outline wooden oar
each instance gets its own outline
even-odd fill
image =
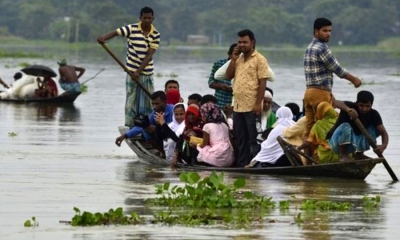
[[[375,142],[371,137],[368,132],[365,128],[361,122],[358,118],[354,119],[353,120],[359,129],[365,137],[372,148],[376,150],[377,146]],[[393,181],[398,181],[398,179],[396,175],[393,171],[384,157],[381,153],[378,154],[378,157],[385,159],[383,160],[383,164],[391,177]]]
[[[89,81],[93,79],[103,71],[106,69],[104,68],[101,69],[101,70],[92,77],[86,80],[80,84],[81,86]]]
[[[104,43],[99,43],[109,54],[124,70],[138,85],[146,94],[147,96],[151,97],[151,94],[147,89],[140,81],[139,79],[136,79],[131,71],[127,69],[127,68],[118,58]]]

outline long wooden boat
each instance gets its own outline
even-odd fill
[[[308,176],[315,177],[330,177],[350,179],[356,179],[363,180],[368,176],[376,164],[384,162],[384,158],[371,158],[369,159],[348,161],[346,162],[340,162],[321,164],[280,167],[250,168],[229,168],[211,167],[199,165],[187,165],[178,163],[176,167],[184,170],[199,171],[215,171],[234,172],[246,174],[278,175]],[[144,140],[131,138],[133,139],[125,139],[125,141],[142,162],[159,167],[169,167],[169,163],[165,159],[161,158],[156,155],[157,150],[150,148]],[[120,127],[119,132],[124,135],[126,127]]]
[[[50,98],[40,98],[20,99],[0,99],[0,102],[19,103],[65,103],[73,103],[81,93],[75,93],[71,94],[70,93],[66,94],[60,94],[59,96]]]

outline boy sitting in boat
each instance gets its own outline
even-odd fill
[[[374,152],[381,155],[388,145],[389,139],[388,134],[384,126],[379,112],[372,108],[374,97],[372,93],[368,91],[360,91],[357,95],[357,101],[354,102],[334,100],[334,107],[341,109],[338,120],[328,134],[329,144],[332,150],[340,156],[340,161],[350,161],[349,154],[353,154],[355,159],[366,159],[364,152],[369,149],[369,144],[366,137],[352,120],[358,118],[365,128],[370,136],[375,142],[377,137],[381,136],[382,140],[382,144],[377,146]]]

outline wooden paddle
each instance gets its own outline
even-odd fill
[[[131,71],[127,69],[127,68],[118,58],[104,43],[99,43],[109,54],[124,70],[138,85],[146,94],[149,97],[151,97],[151,94],[146,88],[140,81],[141,80],[136,79]]]
[[[358,118],[354,119],[353,120],[359,129],[365,137],[372,148],[376,150],[377,146],[375,142],[371,137],[368,132],[365,128],[361,122]],[[378,157],[385,159],[383,160],[383,164],[391,177],[393,181],[398,181],[398,179],[396,175],[393,171],[384,157],[381,153],[378,154]]]

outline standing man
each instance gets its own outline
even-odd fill
[[[227,69],[226,74],[227,79],[235,79],[233,86],[234,105],[233,108],[233,132],[238,146],[238,150],[236,162],[237,167],[243,167],[249,164],[252,157],[256,156],[260,149],[257,140],[256,118],[259,118],[262,110],[262,103],[266,87],[266,81],[269,77],[268,64],[267,59],[255,50],[255,38],[252,31],[246,29],[238,32],[238,43],[233,52],[230,63]]]
[[[307,121],[305,136],[306,140],[315,121],[315,112],[317,105],[321,102],[327,102],[332,104],[334,99],[331,91],[333,83],[333,73],[335,73],[338,77],[348,79],[357,89],[361,84],[361,80],[349,73],[346,69],[342,68],[326,44],[329,41],[332,29],[332,25],[331,21],[325,18],[317,18],[314,22],[314,38],[306,50],[304,57],[304,67],[306,82],[306,90],[304,96],[304,104],[305,114]]]
[[[214,96],[216,97],[217,101],[217,106],[221,109],[223,109],[226,105],[230,105],[232,102],[232,97],[233,97],[232,93],[231,80],[229,79],[218,80],[214,78],[214,75],[217,70],[224,65],[227,61],[231,59],[231,54],[232,56],[233,51],[237,44],[235,43],[230,46],[230,47],[227,54],[228,54],[228,58],[222,59],[215,62],[214,62],[208,82],[210,88],[215,89],[215,93]]]
[[[152,94],[154,90],[153,79],[153,55],[159,47],[160,41],[160,33],[155,28],[152,23],[154,19],[154,13],[152,9],[148,7],[143,7],[140,12],[140,22],[124,26],[100,36],[97,40],[100,44],[104,44],[108,40],[117,36],[121,36],[127,38],[127,48],[126,67],[134,74],[134,80],[127,74],[126,79],[126,93],[125,116],[125,125],[129,127],[133,127],[133,120],[136,115],[140,114],[145,115],[149,114],[152,110],[150,98],[145,93],[138,85],[135,80],[140,81],[147,89]]]
[[[81,92],[81,86],[78,80],[84,73],[85,72],[85,68],[73,66],[74,65],[67,65],[67,61],[63,58],[62,60],[58,62],[59,66],[59,74],[60,76],[59,83],[62,89],[70,93],[70,94],[79,93]]]

